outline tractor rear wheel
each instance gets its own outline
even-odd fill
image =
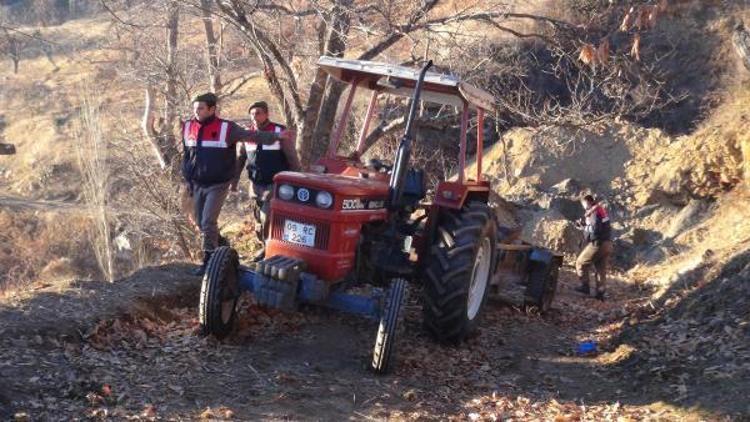
[[[219,247],[214,252],[208,262],[201,289],[199,311],[199,321],[202,334],[207,335],[213,335],[218,338],[223,338],[231,331],[236,315],[236,305],[240,293],[238,276],[239,260],[237,252],[229,247]]]
[[[371,366],[374,371],[379,374],[385,374],[390,370],[393,359],[393,351],[397,336],[398,327],[401,323],[403,315],[403,309],[406,299],[406,289],[407,283],[405,279],[397,278],[392,281],[386,295],[384,308],[381,316],[373,353]]]
[[[496,223],[493,211],[487,204],[480,202],[470,202],[459,211],[443,210],[440,214],[436,230],[435,241],[431,248],[428,264],[425,271],[424,290],[424,322],[427,329],[438,341],[445,343],[459,343],[469,335],[475,328],[485,301],[495,266],[496,230]]]
[[[556,291],[558,278],[559,268],[554,262],[544,263],[545,262],[532,261],[530,270],[528,276],[528,281],[525,296],[525,307],[535,307],[539,312],[544,313],[550,310]]]

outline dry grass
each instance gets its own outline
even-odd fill
[[[38,280],[41,275],[48,280],[54,280],[60,277],[90,277],[96,275],[96,263],[87,244],[86,233],[90,223],[88,217],[58,213],[41,214],[37,212],[7,211],[0,210],[0,226],[4,228],[0,233],[0,242],[3,246],[0,250],[0,267],[3,271],[0,275],[0,295],[25,287]]]
[[[83,184],[83,196],[87,204],[93,211],[92,225],[89,231],[91,245],[94,251],[100,268],[107,281],[112,282],[115,276],[113,260],[112,229],[112,219],[110,215],[109,206],[111,180],[109,164],[110,154],[107,142],[103,133],[100,109],[101,105],[97,97],[92,93],[83,88],[81,112],[75,126],[75,147]]]
[[[2,134],[5,141],[16,145],[17,155],[0,157],[0,172],[7,174],[7,182],[0,189],[5,194],[37,198],[85,199],[86,181],[79,170],[77,151],[90,152],[90,144],[79,150],[75,125],[82,107],[81,90],[95,91],[101,107],[97,120],[99,131],[110,145],[109,171],[122,172],[124,162],[133,162],[140,166],[128,169],[130,182],[123,173],[113,183],[109,207],[118,215],[114,219],[119,231],[125,225],[137,256],[143,250],[146,256],[124,266],[116,261],[114,267],[130,271],[132,266],[177,258],[179,254],[173,251],[175,242],[170,238],[162,238],[166,229],[155,221],[159,208],[143,195],[122,201],[124,195],[144,193],[131,187],[134,180],[150,172],[153,162],[143,147],[139,125],[143,103],[143,87],[127,81],[118,74],[117,67],[121,65],[124,56],[107,43],[113,41],[110,19],[105,17],[70,21],[62,25],[41,29],[42,36],[54,42],[56,69],[44,55],[22,59],[18,75],[7,66],[0,67],[0,88],[5,106],[0,112],[6,124]],[[65,225],[46,224],[53,215],[42,210],[36,215],[19,214],[0,236],[8,250],[0,253],[0,285],[5,290],[14,286],[25,286],[42,276],[78,275],[102,277],[96,267],[96,255],[84,235],[93,226],[90,213],[75,217],[65,214]],[[230,118],[247,118],[247,105],[257,100],[266,99],[271,106],[272,119],[282,115],[269,94],[263,78],[254,78],[221,105],[221,115]],[[202,47],[205,41],[200,27],[186,15],[183,24],[189,28],[179,42]],[[227,81],[255,69],[242,69],[226,73],[223,79]],[[144,220],[142,225],[128,226],[137,219]],[[27,233],[25,226],[34,227],[33,234]],[[147,219],[132,216],[144,214]]]

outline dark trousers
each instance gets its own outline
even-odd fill
[[[267,236],[270,222],[270,203],[273,193],[273,184],[259,184],[251,182],[250,194],[255,203],[253,211],[256,222],[256,233],[260,241],[264,243]]]
[[[194,185],[192,195],[195,219],[200,229],[202,244],[202,248],[204,252],[211,252],[218,247],[219,232],[218,221],[221,209],[228,194],[230,182],[220,184],[204,186]]]
[[[582,284],[588,286],[590,282],[589,277],[590,268],[594,265],[596,272],[595,276],[596,284],[596,288],[598,292],[604,292],[606,287],[606,277],[608,266],[610,256],[613,250],[613,245],[611,241],[604,241],[602,242],[589,242],[584,248],[578,256],[576,262],[576,271]]]

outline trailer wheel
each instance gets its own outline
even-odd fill
[[[559,267],[554,262],[544,263],[545,262],[532,261],[530,270],[528,276],[528,282],[526,290],[524,303],[526,307],[535,307],[539,312],[544,313],[550,310],[556,293],[558,279]]]
[[[372,357],[372,361],[371,365],[374,372],[380,374],[384,374],[389,372],[393,359],[393,351],[397,336],[398,327],[403,317],[403,309],[406,299],[406,280],[399,278],[391,280],[391,284],[386,294],[384,308],[380,320]]]
[[[435,339],[444,343],[459,343],[475,329],[486,299],[492,274],[495,268],[496,255],[495,251],[497,238],[496,221],[492,210],[487,204],[480,202],[470,202],[459,211],[442,210],[437,224],[436,239],[430,250],[429,260],[425,272],[424,300],[423,309],[425,326]]]
[[[215,250],[208,263],[202,283],[199,308],[199,321],[202,334],[207,335],[213,335],[218,338],[223,338],[231,331],[236,315],[236,305],[240,293],[238,277],[239,260],[237,252],[229,247],[220,247]]]

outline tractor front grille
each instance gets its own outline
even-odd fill
[[[328,249],[328,246],[330,234],[330,224],[309,219],[303,216],[289,216],[282,214],[274,214],[272,225],[271,235],[272,239],[278,240],[288,244],[294,244],[283,240],[283,233],[285,225],[287,219],[303,224],[314,225],[316,228],[314,245],[315,248],[324,250]]]

